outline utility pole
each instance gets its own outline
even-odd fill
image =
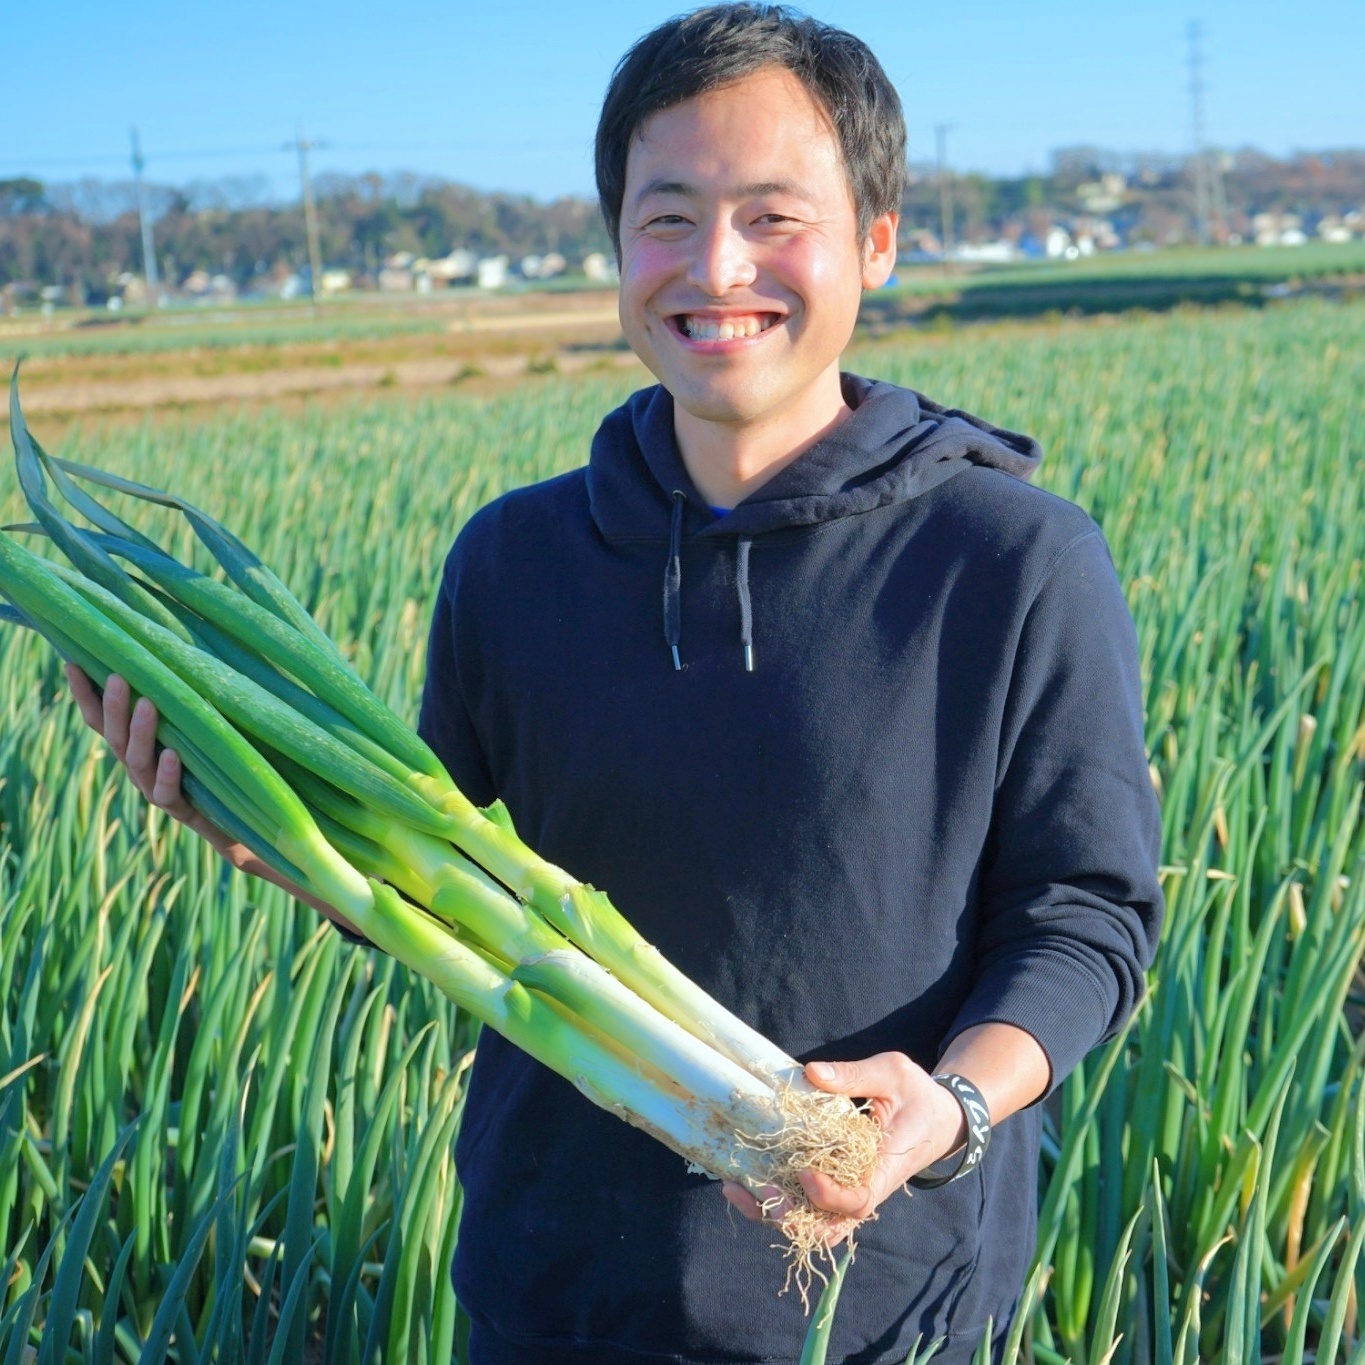
[[[950,272],[953,247],[953,208],[951,183],[947,167],[946,144],[951,125],[938,123],[935,128],[937,155],[937,177],[939,190],[943,265],[945,273]]]
[[[150,219],[148,212],[142,177],[145,161],[141,151],[138,130],[134,126],[130,131],[136,203],[139,217],[146,292],[146,307],[150,310],[157,306],[159,292],[159,280]]]
[[[1194,150],[1195,210],[1197,237],[1201,244],[1209,243],[1211,209],[1210,162],[1206,145],[1204,114],[1204,90],[1201,47],[1202,31],[1199,21],[1192,21],[1188,27],[1192,137]]]
[[[315,316],[319,308],[322,296],[322,273],[317,216],[308,161],[309,150],[321,149],[325,144],[307,140],[300,128],[292,147],[297,150],[310,270],[312,302]],[[291,144],[286,144],[287,151]]]
[[[1209,159],[1209,176],[1211,184],[1211,214],[1216,233],[1220,242],[1226,241],[1227,207],[1221,154],[1212,149]]]

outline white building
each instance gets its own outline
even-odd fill
[[[1051,259],[1076,258],[1079,254],[1068,231],[1062,226],[1054,224],[1048,229],[1044,242],[1045,255]]]
[[[492,290],[501,288],[507,283],[509,259],[505,254],[497,256],[481,258],[477,264],[477,283],[479,288]]]
[[[602,253],[594,252],[584,258],[582,265],[584,275],[591,282],[604,284],[617,282],[619,275],[615,263]]]

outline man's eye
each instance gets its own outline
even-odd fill
[[[773,224],[784,223],[792,221],[787,215],[775,212],[770,212],[760,216],[758,220],[759,223]]]
[[[666,228],[685,224],[687,220],[680,215],[674,214],[664,214],[655,216],[647,221],[646,226],[651,227],[661,226]]]

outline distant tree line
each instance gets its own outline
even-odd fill
[[[484,192],[429,176],[373,173],[356,176],[327,174],[315,180],[324,263],[373,279],[386,257],[401,251],[435,258],[457,248],[512,257],[557,251],[571,261],[611,248],[595,202],[570,196],[543,203],[529,196]],[[1056,152],[1049,173],[1012,178],[950,172],[953,231],[958,242],[1045,232],[1048,224],[1086,214],[1104,216],[1125,242],[1171,243],[1193,238],[1193,179],[1188,158],[1116,153],[1080,146]],[[139,229],[132,183],[92,181],[55,185],[23,177],[0,182],[0,285],[61,285],[73,294],[96,302],[112,290],[121,272],[142,273]],[[252,289],[305,266],[308,251],[298,204],[271,202],[265,182],[246,178],[147,188],[161,275],[175,285],[195,270],[229,276],[238,289]],[[1365,150],[1345,150],[1276,159],[1251,150],[1220,157],[1219,209],[1224,232],[1247,236],[1254,213],[1295,213],[1306,220],[1365,207]],[[941,202],[935,168],[913,165],[903,207],[904,239],[941,229]],[[1092,190],[1107,175],[1122,180],[1122,191],[1108,204]]]
[[[529,196],[482,192],[438,179],[407,174],[346,176],[327,174],[315,178],[322,257],[326,264],[373,277],[388,256],[403,251],[435,258],[462,246],[479,254],[505,254],[512,258],[557,251],[573,262],[594,251],[611,251],[595,201],[566,197],[542,203]],[[142,273],[140,232],[132,183],[83,182],[74,186],[49,186],[28,178],[0,181],[0,286],[16,282],[67,286],[96,301],[108,293],[120,272]],[[298,205],[264,202],[249,181],[190,188],[147,186],[161,276],[175,284],[196,270],[229,276],[240,290],[306,267],[308,258],[304,224]]]
[[[1049,172],[1014,178],[969,173],[951,175],[952,227],[957,242],[1002,236],[1040,235],[1050,222],[1066,222],[1084,215],[1107,218],[1125,243],[1164,246],[1195,240],[1195,182],[1191,158],[1159,154],[1120,153],[1082,146],[1055,151]],[[1319,219],[1365,208],[1365,149],[1299,154],[1280,160],[1250,148],[1234,153],[1211,154],[1218,170],[1220,236],[1251,240],[1255,214],[1296,214],[1312,227]],[[914,165],[903,203],[903,240],[916,229],[939,233],[942,224],[938,174],[932,165]],[[1097,208],[1090,192],[1105,176],[1118,177],[1124,185],[1117,202]]]

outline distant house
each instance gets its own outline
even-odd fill
[[[558,252],[552,251],[543,255],[537,254],[529,254],[522,257],[518,264],[518,271],[523,278],[530,280],[552,278],[565,270],[567,263],[564,257]]]
[[[1097,250],[1105,251],[1117,249],[1123,245],[1111,219],[1099,216],[1088,215],[1077,218],[1072,222],[1071,229],[1076,246],[1082,255],[1088,255]]]
[[[1119,173],[1107,172],[1097,181],[1083,183],[1077,186],[1076,195],[1082,206],[1089,215],[1102,215],[1111,213],[1125,202],[1128,188],[1125,177]]]
[[[492,290],[501,288],[506,284],[508,276],[509,258],[504,255],[480,258],[477,264],[477,283],[479,288]]]
[[[962,243],[955,247],[952,254],[953,259],[962,262],[1000,264],[1012,262],[1020,258],[1022,254],[1014,243],[1002,239],[994,241]]]
[[[33,281],[12,281],[0,287],[0,315],[19,316],[23,310],[38,294],[38,287]]]
[[[235,298],[237,293],[235,282],[225,274],[213,274],[201,269],[195,269],[185,278],[181,286],[182,293],[197,301],[206,303]],[[145,285],[140,276],[129,274],[127,283],[122,285],[125,304],[134,305],[136,299],[139,304],[145,297]]]
[[[1317,234],[1320,239],[1331,244],[1344,244],[1353,240],[1354,234],[1348,220],[1348,216],[1327,215],[1320,220],[1317,227]]]
[[[1261,246],[1303,246],[1309,239],[1303,228],[1302,220],[1298,214],[1274,212],[1264,212],[1253,215],[1252,224],[1255,242]]]
[[[1050,259],[1077,258],[1079,252],[1072,240],[1071,235],[1065,227],[1055,224],[1048,228],[1044,241],[1044,252]]]
[[[602,284],[614,283],[620,278],[615,263],[602,253],[594,252],[586,256],[582,263],[583,273],[589,281]]]
[[[457,281],[472,279],[476,275],[478,264],[477,258],[473,252],[462,248],[456,248],[444,257],[433,259],[426,263],[426,271],[433,284],[447,286]]]
[[[116,276],[111,294],[120,298],[120,304],[135,308],[145,307],[147,297],[146,284],[142,276],[124,270]],[[195,292],[190,285],[190,281],[202,276],[203,287],[206,291],[209,277],[205,272],[199,271],[193,273],[185,283],[186,292]]]
[[[414,290],[414,273],[406,266],[395,266],[387,264],[378,271],[377,285],[380,292],[408,292]]]

